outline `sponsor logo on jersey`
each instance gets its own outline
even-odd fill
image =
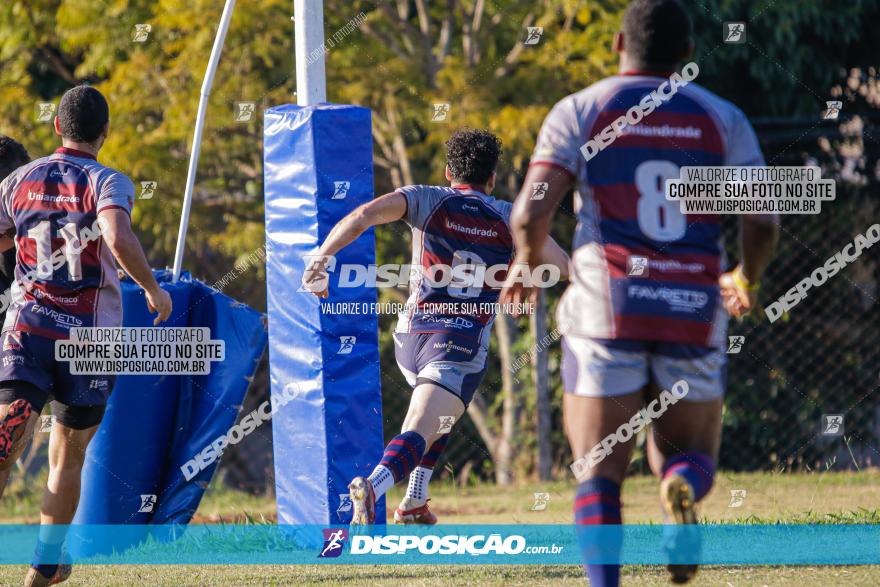
[[[66,327],[79,326],[83,324],[82,320],[74,316],[37,304],[33,304],[31,307],[31,312],[44,315],[54,320],[60,326]]]
[[[20,355],[5,355],[3,358],[3,366],[7,367],[11,365],[24,365],[25,361],[24,356]]]
[[[47,202],[60,203],[76,203],[80,202],[80,198],[76,196],[52,195],[28,191],[28,199]]]
[[[20,333],[16,331],[10,331],[5,334],[3,344],[3,351],[14,350],[21,350],[22,346],[21,340]]]
[[[625,127],[622,131],[622,136],[635,135],[649,137],[670,137],[675,138],[698,139],[702,138],[702,131],[700,128],[691,126],[683,127],[666,125],[658,126],[642,125]]]
[[[665,301],[673,311],[692,312],[703,308],[707,305],[709,298],[705,292],[685,289],[664,287],[655,287],[647,285],[634,285],[629,286],[627,290],[628,297],[635,299],[645,299],[657,301]]]
[[[474,326],[475,323],[462,317],[440,317],[428,314],[426,314],[421,317],[421,321],[441,324],[444,326],[454,329],[468,329]]]
[[[152,513],[157,502],[157,496],[154,494],[140,494],[141,504],[138,510],[138,513]]]
[[[498,232],[490,229],[483,229],[476,227],[467,227],[459,224],[447,219],[446,222],[446,228],[456,232],[459,232],[474,236],[498,237]]]
[[[76,305],[78,302],[78,296],[57,296],[49,293],[37,288],[33,288],[29,293],[34,296],[35,299],[46,300],[62,305]]]
[[[442,342],[438,342],[434,343],[433,348],[436,349],[444,349],[448,353],[454,351],[464,352],[469,355],[473,353],[473,349],[456,344],[451,340],[444,343]]]
[[[109,387],[109,380],[105,379],[91,379],[89,385],[89,389],[91,390],[106,391]]]

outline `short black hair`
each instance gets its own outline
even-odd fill
[[[0,135],[0,182],[9,175],[16,169],[30,162],[30,157],[25,147],[15,140],[8,136],[4,135]]]
[[[446,142],[447,152],[447,163],[454,180],[480,185],[484,185],[495,171],[502,149],[502,143],[495,135],[487,131],[466,128],[455,131]]]
[[[679,0],[634,0],[628,5],[623,18],[624,49],[629,57],[640,66],[658,66],[673,67],[687,55],[692,36],[692,27],[691,20],[685,8]]]
[[[68,90],[63,96],[61,100],[58,113],[59,123],[63,137],[81,143],[93,143],[98,139],[109,119],[109,106],[103,95],[96,89],[90,86],[82,85]]]

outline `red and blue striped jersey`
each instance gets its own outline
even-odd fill
[[[512,207],[511,203],[493,198],[474,186],[458,185],[451,187],[417,185],[396,190],[405,196],[407,203],[406,221],[411,226],[413,237],[412,268],[410,283],[409,311],[400,315],[396,332],[438,332],[455,334],[480,339],[488,333],[496,312],[485,310],[499,300],[500,288],[493,285],[493,280],[503,282],[513,255],[513,241],[509,220]],[[459,266],[467,267],[473,278],[456,279],[451,272]],[[484,280],[479,268],[496,269]],[[460,308],[462,311],[435,311],[444,308]]]
[[[540,132],[531,164],[551,165],[575,178],[578,225],[574,241],[571,283],[560,304],[557,316],[563,333],[594,338],[665,341],[714,346],[723,344],[728,318],[722,307],[717,280],[725,265],[720,215],[682,215],[678,203],[665,200],[665,180],[678,177],[682,166],[752,166],[765,164],[754,132],[741,110],[693,82],[678,88],[676,93],[636,124],[628,124],[611,143],[588,160],[581,148],[666,80],[662,77],[638,74],[612,76],[560,101],[549,113]]]
[[[102,165],[89,153],[60,147],[54,154],[34,161],[16,170],[0,184],[0,232],[15,236],[16,252],[15,282],[7,296],[12,296],[3,330],[25,331],[55,339],[68,338],[70,327],[121,326],[122,313],[120,285],[113,256],[101,237],[97,219],[101,211],[119,207],[130,214],[134,198],[134,185],[124,174]]]

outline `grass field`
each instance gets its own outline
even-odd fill
[[[69,585],[243,586],[248,585],[351,585],[360,584],[406,586],[435,585],[584,585],[584,578],[579,566],[483,566],[461,567],[416,566],[287,566],[265,567],[235,566],[77,566]],[[706,521],[728,523],[880,523],[880,471],[871,470],[859,473],[765,474],[720,474],[713,491],[703,504],[701,515]],[[568,483],[530,484],[502,490],[492,486],[460,488],[440,483],[433,487],[432,505],[443,523],[538,524],[569,523],[574,486]],[[709,567],[702,569],[694,585],[718,586],[787,585],[797,586],[880,585],[880,567]],[[216,489],[207,493],[198,513],[198,520],[240,522],[274,520],[274,501]],[[625,522],[634,523],[660,523],[655,480],[645,477],[629,478],[623,493]],[[4,523],[32,523],[38,520],[38,496],[18,482],[11,486],[10,494],[0,502],[0,519]],[[668,585],[665,569],[660,567],[626,566],[623,572],[623,585]],[[0,585],[19,585],[24,571],[21,567],[0,566]],[[531,511],[535,491],[551,494],[546,511]],[[746,490],[746,497],[740,507],[730,507],[730,490]],[[395,504],[401,493],[391,495],[390,504]]]

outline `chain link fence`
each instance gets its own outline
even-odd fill
[[[761,310],[741,321],[730,320],[729,336],[744,336],[739,353],[730,354],[720,467],[727,470],[748,471],[839,469],[858,469],[880,462],[880,413],[875,397],[880,380],[880,345],[878,339],[878,250],[870,249],[819,287],[812,288],[807,297],[783,317],[771,324]],[[860,185],[839,180],[836,201],[824,203],[821,214],[782,216],[777,252],[763,279],[762,307],[778,298],[880,219],[875,177]],[[821,137],[839,138],[838,130],[829,124],[820,129],[814,121],[769,121],[756,126],[769,161],[776,165],[822,164],[824,177],[840,176],[840,169],[805,152],[786,150],[798,137],[814,145]],[[493,467],[488,448],[467,416],[457,426],[440,466],[445,466],[440,476],[453,476],[459,484],[492,478]],[[515,440],[518,451],[517,466],[520,476],[534,475],[536,451],[534,393],[529,365],[516,375],[522,383],[518,390],[519,431]],[[397,433],[410,397],[409,388],[394,367],[393,346],[383,338],[383,396],[387,438]],[[552,433],[554,474],[567,475],[570,455],[561,425],[560,352],[558,342],[549,348],[554,427]],[[493,337],[490,369],[479,391],[491,408],[499,412],[501,380],[497,344]],[[732,216],[725,221],[725,242],[731,264],[738,259],[738,219]],[[514,355],[518,356],[534,344],[525,321],[521,320]],[[648,473],[642,446],[634,452],[633,471]],[[390,319],[381,324],[386,334],[394,325]],[[559,292],[550,292],[554,304]]]
[[[880,459],[880,408],[875,398],[880,380],[880,322],[878,311],[878,252],[874,247],[823,284],[810,290],[806,298],[773,324],[759,311],[741,321],[731,320],[729,335],[744,337],[738,353],[730,354],[720,468],[738,471],[773,471],[857,468],[875,465]],[[764,277],[760,305],[776,300],[879,219],[876,175],[861,182],[838,181],[837,200],[824,203],[821,214],[782,216],[778,250]],[[793,143],[816,145],[822,140],[841,138],[836,126],[808,121],[769,121],[755,124],[770,165],[822,164],[823,176],[841,179],[849,165],[814,154],[789,148]],[[468,416],[457,423],[449,445],[438,466],[436,477],[462,485],[494,479],[494,467],[489,448]],[[271,432],[268,426],[227,453],[223,461],[226,483],[255,493],[272,488]],[[536,475],[537,438],[534,384],[529,364],[516,373],[516,420],[514,477],[520,479]],[[382,315],[380,344],[386,440],[398,433],[412,392],[397,368],[390,333],[396,318]],[[561,425],[560,351],[558,341],[548,348],[553,427],[551,434],[554,475],[560,479],[569,474],[570,453]],[[490,414],[500,415],[502,379],[497,338],[493,335],[489,371],[479,391]],[[515,361],[534,345],[526,319],[520,319],[512,354]],[[725,221],[725,242],[731,264],[738,259],[738,219],[732,216]],[[246,405],[257,405],[267,397],[265,365],[253,385]],[[632,471],[649,473],[642,445],[635,450]],[[564,286],[549,291],[551,311]],[[869,147],[876,144],[867,132]]]

